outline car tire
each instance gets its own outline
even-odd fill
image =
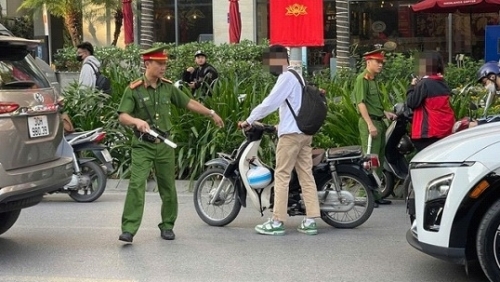
[[[4,233],[12,227],[17,220],[20,214],[21,210],[13,210],[15,211],[4,212],[0,213],[0,234]]]
[[[490,281],[497,281],[498,277],[500,277],[500,240],[496,240],[500,235],[500,200],[497,200],[489,209],[483,217],[479,226],[476,238],[476,245],[478,258],[482,269]]]

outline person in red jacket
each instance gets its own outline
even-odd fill
[[[411,134],[412,141],[416,149],[420,151],[431,144],[451,134],[455,119],[454,112],[450,103],[451,90],[445,82],[443,77],[445,64],[441,55],[435,51],[428,51],[417,54],[417,71],[418,77],[413,79],[411,85],[408,90],[406,102],[408,107],[413,110]]]

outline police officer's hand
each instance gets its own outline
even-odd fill
[[[140,119],[136,119],[136,121],[135,125],[138,131],[139,130],[141,132],[148,133],[150,129],[150,128],[149,124],[145,121]]]
[[[384,113],[387,119],[391,120],[395,120],[397,119],[397,115],[394,113],[385,111]]]
[[[376,127],[373,125],[369,125],[368,127],[369,133],[372,137],[376,137],[378,135],[378,131]]]
[[[222,128],[224,125],[224,123],[220,116],[215,113],[212,116],[212,118],[215,124],[220,128]]]
[[[194,72],[194,68],[192,67],[188,67],[187,70],[187,72],[193,73]]]

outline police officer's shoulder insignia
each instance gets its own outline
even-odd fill
[[[132,89],[134,89],[138,87],[143,84],[143,80],[142,79],[138,79],[138,80],[131,82],[129,86]]]
[[[172,84],[173,82],[172,81],[165,78],[161,78],[161,81],[167,83]]]

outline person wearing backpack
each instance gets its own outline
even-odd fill
[[[371,153],[378,155],[380,163],[384,163],[385,153],[385,134],[387,127],[384,121],[384,117],[391,120],[397,117],[394,113],[384,110],[381,94],[379,90],[377,82],[375,78],[382,70],[385,59],[383,50],[380,49],[362,54],[366,62],[366,68],[356,79],[354,87],[354,98],[360,117],[358,121],[358,125],[363,152],[366,154],[368,150],[368,135],[372,136],[372,142]],[[385,205],[393,203],[388,200],[382,199],[378,191],[374,191],[376,205]],[[377,171],[378,176],[382,175],[381,166]]]
[[[312,135],[306,134],[301,130],[294,116],[298,112],[297,119],[300,115],[300,111],[305,82],[301,75],[292,70],[286,70],[289,63],[287,49],[280,45],[273,45],[263,54],[264,65],[273,75],[278,76],[277,81],[270,93],[257,107],[253,109],[249,117],[244,121],[238,122],[238,127],[245,129],[251,128],[253,122],[260,120],[279,109],[278,142],[276,150],[276,159],[273,214],[272,218],[262,224],[257,225],[255,229],[259,234],[270,235],[283,235],[285,231],[284,223],[287,217],[288,190],[292,169],[296,169],[301,186],[307,214],[299,226],[297,231],[310,235],[318,234],[315,219],[320,216],[320,212],[316,184],[312,174]]]
[[[97,73],[101,65],[100,61],[94,56],[94,48],[92,44],[88,42],[83,42],[77,46],[77,61],[82,62],[82,66],[80,72],[79,79],[79,83],[80,87],[85,87],[93,89],[96,87]]]

